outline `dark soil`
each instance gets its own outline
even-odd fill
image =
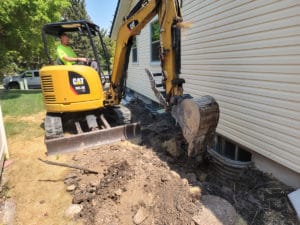
[[[294,190],[268,175],[253,168],[247,168],[234,177],[230,177],[215,169],[209,158],[204,164],[199,165],[193,159],[189,159],[185,154],[186,144],[182,137],[181,131],[169,114],[152,114],[141,101],[136,100],[128,105],[132,111],[135,121],[140,121],[142,129],[142,135],[139,143],[123,142],[105,146],[85,152],[76,153],[73,158],[76,164],[98,171],[99,175],[82,173],[75,171],[64,180],[67,185],[75,184],[77,188],[73,192],[73,203],[83,205],[83,209],[77,218],[87,224],[120,224],[124,225],[137,224],[149,225],[154,224],[162,225],[167,224],[189,225],[196,224],[193,220],[193,215],[202,210],[201,197],[190,194],[190,187],[199,187],[201,191],[200,196],[207,195],[215,195],[223,198],[232,204],[240,218],[235,224],[262,225],[298,225],[295,213],[286,195]],[[165,142],[171,140],[175,141],[182,154],[177,157],[173,157],[167,152]]]

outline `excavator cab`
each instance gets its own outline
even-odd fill
[[[88,21],[84,20],[79,20],[75,21],[64,21],[53,23],[45,24],[42,30],[42,36],[44,47],[48,60],[49,64],[64,64],[57,59],[55,55],[56,63],[53,59],[53,49],[49,49],[48,46],[50,39],[47,38],[47,36],[51,36],[57,38],[63,33],[67,33],[71,35],[75,49],[75,51],[83,51],[87,52],[87,48],[90,51],[83,57],[88,57],[92,58],[96,62],[98,66],[101,66],[102,72],[106,69],[106,72],[110,73],[110,65],[108,57],[107,50],[102,37],[99,26]],[[102,57],[103,57],[102,61],[100,59],[100,52],[102,49]]]
[[[45,107],[47,112],[44,125],[45,129],[45,141],[48,153],[50,154],[63,151],[72,151],[76,149],[82,149],[105,143],[129,138],[136,135],[139,129],[139,124],[131,124],[130,112],[125,107],[118,105],[114,105],[114,102],[106,103],[107,93],[110,81],[110,67],[106,47],[103,40],[98,26],[90,22],[83,20],[76,21],[68,21],[46,24],[42,30],[42,35],[45,49],[48,59],[48,65],[43,66],[40,70],[41,85]],[[90,59],[88,64],[64,65],[56,61],[55,49],[48,49],[48,42],[55,42],[61,33],[65,33],[71,36],[72,42],[77,41],[77,46],[73,46],[74,51],[82,49],[90,49],[90,51],[84,51]]]

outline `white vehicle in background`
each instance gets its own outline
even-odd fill
[[[9,76],[5,77],[2,82],[5,89],[27,89],[25,88],[32,89],[39,89],[41,88],[41,84],[38,70],[27,70],[19,75]]]

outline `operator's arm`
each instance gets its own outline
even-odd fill
[[[77,57],[73,58],[75,57],[63,56],[62,59],[66,60],[64,61],[73,62],[78,62],[76,61],[83,62],[87,62],[87,59],[85,58],[81,58]]]
[[[69,47],[67,47],[60,45],[57,49],[57,55],[60,60],[66,65],[71,65],[78,61],[83,62],[87,62],[87,58],[83,58],[77,57],[73,50]]]

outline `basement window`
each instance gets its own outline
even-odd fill
[[[251,153],[243,147],[231,140],[221,135],[217,134],[216,134],[214,138],[214,140],[212,148],[213,150],[226,158],[237,161],[246,162],[252,161],[251,160]]]

